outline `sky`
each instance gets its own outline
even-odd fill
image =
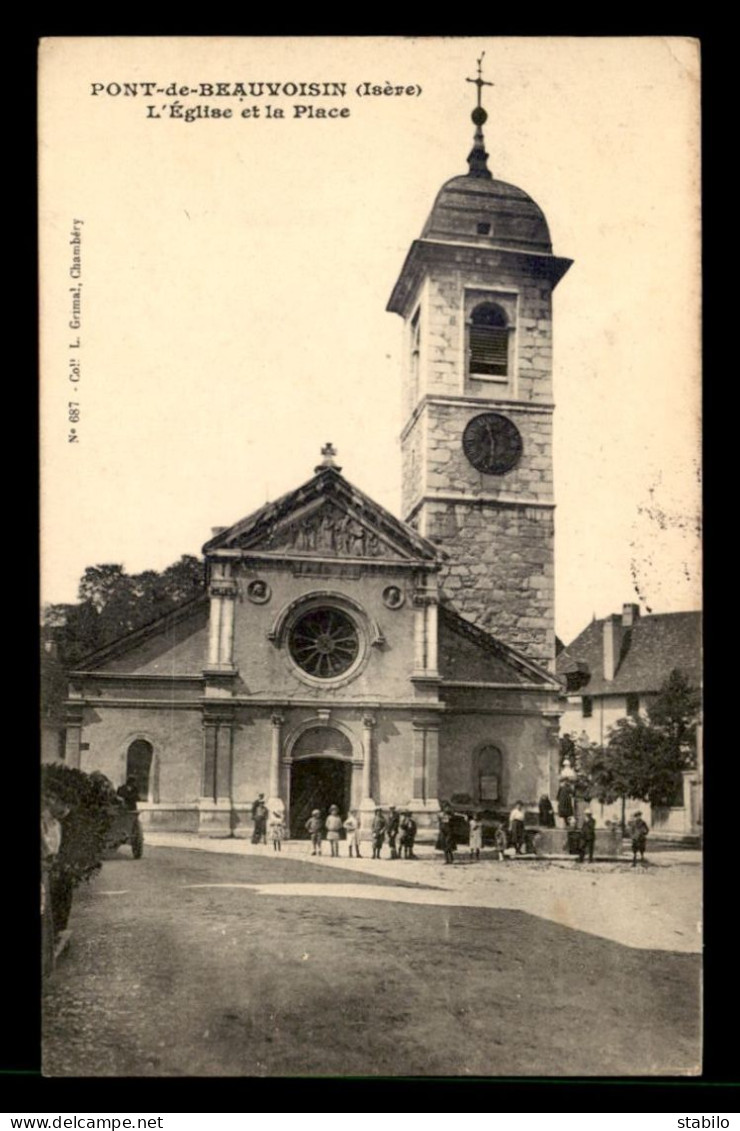
[[[215,526],[228,525],[311,477],[323,443],[333,441],[344,476],[396,515],[400,509],[401,319],[384,309],[406,255],[445,180],[467,171],[476,60],[484,52],[486,144],[494,177],[523,187],[547,216],[555,253],[575,261],[554,293],[556,631],[567,643],[589,622],[634,601],[656,613],[700,607],[700,361],[699,48],[681,38],[159,39],[45,39],[40,52],[41,497],[42,601],[75,601],[79,578],[88,565],[120,561],[129,572],[163,568],[184,554],[197,554]],[[259,97],[169,90],[221,82],[283,84]],[[346,97],[293,94],[287,83],[345,83]],[[231,110],[233,116],[186,121],[181,112],[196,106]],[[363,85],[404,88],[404,94],[357,94]],[[349,110],[346,116],[318,117],[317,110]],[[69,276],[78,250],[80,278]]]

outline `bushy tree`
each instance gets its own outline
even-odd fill
[[[127,574],[122,565],[109,563],[88,567],[80,580],[77,604],[48,604],[43,611],[43,625],[55,646],[51,652],[41,651],[42,709],[48,715],[57,717],[66,693],[67,672],[75,668],[82,659],[99,648],[173,610],[185,601],[204,591],[204,571],[202,559],[186,554],[160,573],[152,570],[132,575]]]
[[[649,724],[661,732],[676,764],[679,769],[693,768],[696,763],[696,732],[701,709],[701,696],[699,692],[679,669],[674,669],[671,673],[653,702],[648,707]]]
[[[649,707],[648,718],[632,717],[621,719],[610,729],[606,746],[602,748],[594,745],[581,761],[581,771],[587,774],[592,784],[593,796],[604,803],[633,798],[648,801],[657,808],[673,805],[681,779],[681,772],[696,765],[696,732],[701,702],[699,693],[680,671],[673,670]]]
[[[70,808],[62,823],[62,836],[60,852],[54,859],[50,872],[54,928],[57,933],[66,928],[74,889],[80,883],[88,880],[102,865],[108,834],[114,815],[115,793],[104,775],[85,773],[81,770],[56,763],[43,765],[41,781],[42,794],[54,794]]]

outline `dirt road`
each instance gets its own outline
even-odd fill
[[[45,996],[44,1072],[48,1075],[136,1076],[451,1075],[561,1075],[684,1074],[698,1069],[699,958],[694,954],[630,947],[518,909],[445,904],[437,866],[413,870],[430,881],[415,887],[394,876],[339,867],[317,867],[301,860],[148,846],[143,861],[124,855],[108,862],[92,884],[78,891],[70,925],[74,934],[70,950],[49,980]],[[660,881],[641,890],[652,899],[660,899]],[[356,898],[359,887],[371,898]]]

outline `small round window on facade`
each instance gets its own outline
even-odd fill
[[[357,629],[350,617],[337,608],[318,608],[306,613],[296,621],[289,634],[289,647],[292,658],[303,671],[316,678],[331,679],[342,675],[354,665],[360,653],[360,641]]]

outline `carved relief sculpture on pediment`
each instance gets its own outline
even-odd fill
[[[349,513],[340,511],[336,508],[324,506],[320,511],[271,534],[264,545],[266,549],[322,554],[327,556],[378,557],[384,553],[384,547],[376,533],[366,527]]]

